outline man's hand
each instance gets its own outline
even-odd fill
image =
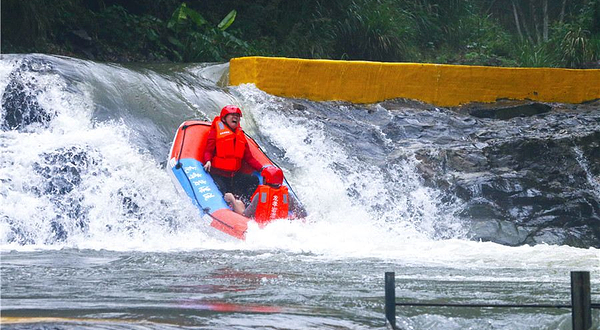
[[[233,194],[231,193],[226,193],[225,192],[224,197],[225,202],[231,205],[235,202],[235,198]]]
[[[211,166],[211,161],[207,161],[204,166],[205,171],[210,172]]]

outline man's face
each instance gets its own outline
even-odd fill
[[[229,115],[225,116],[225,122],[231,129],[235,130],[239,125],[240,119],[240,115],[238,114],[227,114]]]

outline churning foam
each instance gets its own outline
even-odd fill
[[[318,258],[378,258],[450,266],[477,264],[492,267],[516,266],[545,267],[565,264],[572,268],[590,266],[598,269],[599,250],[546,245],[515,247],[461,240],[461,226],[439,202],[438,192],[421,185],[411,161],[395,163],[386,169],[390,177],[383,177],[375,165],[358,162],[348,147],[337,143],[330,137],[325,122],[288,112],[290,101],[267,95],[249,84],[231,89],[234,95],[212,89],[216,103],[237,98],[244,110],[243,125],[247,131],[266,140],[284,153],[277,160],[310,215],[303,221],[278,221],[262,229],[251,223],[245,242],[225,237],[208,225],[208,219],[203,220],[187,198],[178,194],[166,171],[149,153],[127,121],[116,119],[101,121],[92,116],[103,96],[86,80],[77,82],[55,73],[26,73],[36,77],[36,84],[29,84],[41,106],[57,114],[48,127],[33,127],[25,131],[0,131],[0,240],[2,250],[52,249],[65,247],[116,250],[155,251],[174,251],[203,249],[288,251],[292,253],[309,253]],[[74,164],[65,171],[76,170],[75,179],[61,192],[43,190],[52,179],[44,176],[45,170],[55,176],[65,175],[64,161]],[[119,67],[114,79],[104,75],[111,67],[88,63],[79,70],[88,70],[87,75],[108,84],[119,77],[137,75]],[[3,83],[20,63],[2,59],[0,68]],[[437,240],[440,228],[452,233],[453,239]],[[350,197],[348,190],[359,190],[360,194]],[[106,109],[121,114],[129,109]],[[346,172],[338,170],[340,164]]]

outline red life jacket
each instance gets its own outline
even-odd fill
[[[241,167],[244,154],[247,142],[243,130],[238,127],[234,133],[226,124],[221,121],[221,117],[217,116],[213,121],[212,125],[216,132],[216,151],[212,161],[212,166],[221,170],[233,172],[238,171]]]
[[[288,188],[285,186],[281,186],[277,189],[267,185],[259,185],[254,194],[252,200],[256,196],[258,200],[256,211],[254,216],[257,223],[266,223],[276,219],[287,218],[289,209],[289,197]]]

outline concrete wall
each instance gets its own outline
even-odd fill
[[[339,100],[357,103],[371,103],[396,98],[414,99],[440,106],[455,106],[471,102],[493,102],[499,99],[533,100],[545,102],[580,103],[600,98],[600,70],[537,68],[510,68],[407,63],[392,63],[357,61],[314,60],[261,57],[245,57],[230,60],[230,85],[253,83],[260,89],[272,95],[321,101],[330,100]]]

